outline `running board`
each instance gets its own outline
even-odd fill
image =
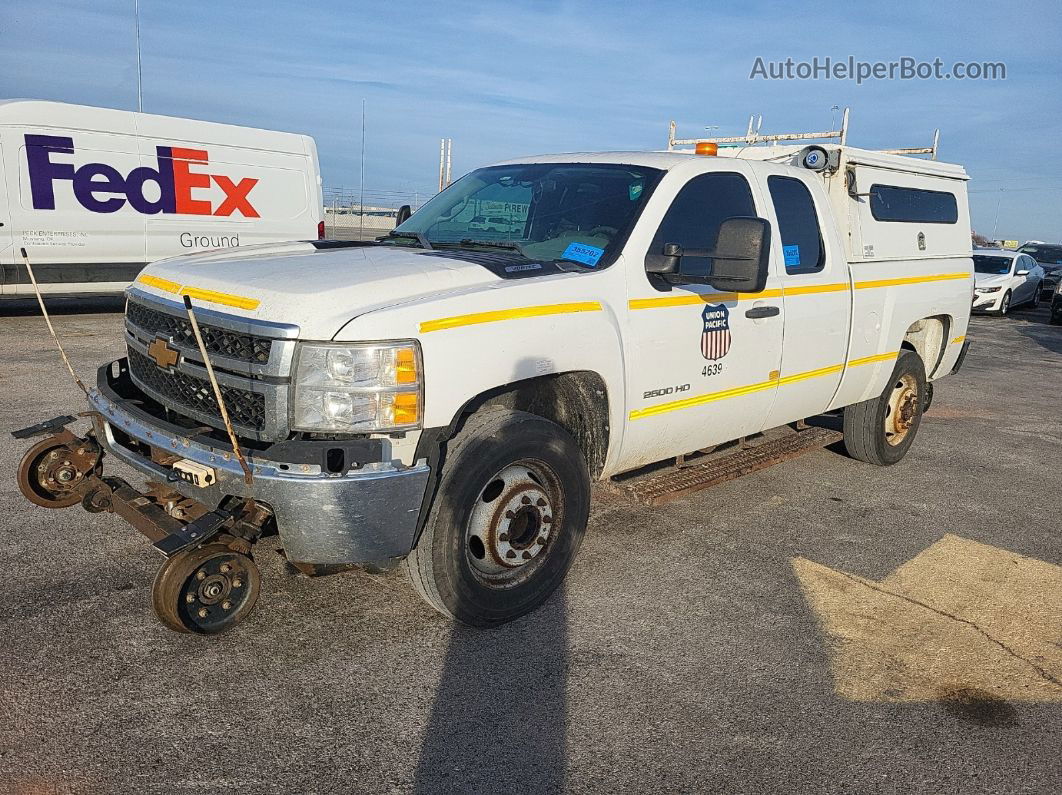
[[[635,502],[650,506],[656,506],[687,495],[746,475],[799,456],[804,453],[827,446],[844,438],[840,432],[818,427],[807,427],[802,430],[791,432],[778,438],[765,437],[753,442],[740,442],[726,451],[708,454],[699,460],[691,461],[680,458],[677,465],[643,474],[624,475],[609,482],[608,490]]]

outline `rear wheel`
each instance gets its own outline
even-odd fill
[[[912,444],[920,424],[927,392],[924,365],[919,355],[912,350],[902,349],[889,382],[880,396],[845,408],[843,422],[844,443],[847,451],[853,458],[880,466],[892,465],[902,459]]]
[[[448,443],[438,490],[420,540],[403,565],[418,595],[443,615],[471,626],[491,626],[515,619],[541,605],[562,582],[575,557],[585,531],[589,510],[589,476],[582,453],[570,435],[557,424],[526,412],[492,409],[473,415],[462,430]]]

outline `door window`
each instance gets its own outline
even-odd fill
[[[818,219],[811,194],[802,181],[791,177],[769,176],[768,187],[778,221],[778,235],[780,236],[785,269],[788,274],[814,273],[823,270],[825,263],[825,252]]]
[[[663,219],[650,247],[650,254],[661,255],[666,244],[675,243],[688,250],[698,249],[711,250],[715,248],[720,225],[728,218],[738,216],[756,216],[756,209],[748,182],[742,175],[730,172],[715,172],[694,177],[679,192]],[[711,257],[683,257],[682,272],[705,276],[711,273]]]

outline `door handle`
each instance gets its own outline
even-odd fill
[[[780,308],[776,306],[757,306],[747,310],[745,314],[747,318],[758,319],[772,317],[780,314]]]

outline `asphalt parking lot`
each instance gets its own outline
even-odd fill
[[[1046,309],[973,321],[973,347],[962,373],[941,382],[910,456],[890,470],[869,467],[825,449],[657,509],[630,507],[610,497],[596,502],[588,535],[564,592],[532,616],[491,632],[455,628],[423,606],[398,574],[376,576],[355,572],[313,580],[291,576],[267,542],[257,553],[264,580],[258,608],[250,619],[228,635],[207,639],[168,632],[153,618],[148,593],[159,561],[147,542],[112,515],[36,509],[18,495],[13,470],[25,447],[5,432],[82,406],[32,305],[0,305],[0,566],[0,793],[134,792],[522,792],[711,791],[744,792],[1062,792],[1062,520],[1059,463],[1062,446],[1062,328],[1048,326]],[[122,352],[120,302],[64,303],[54,318],[83,377]]]

